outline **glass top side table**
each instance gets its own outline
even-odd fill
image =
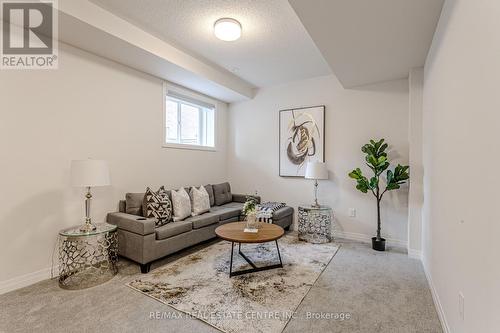
[[[298,225],[299,239],[313,243],[326,243],[333,240],[332,233],[332,229],[333,213],[331,207],[323,205],[319,207],[315,207],[310,205],[302,205],[298,207]]]
[[[82,289],[91,287],[105,282],[111,279],[117,272],[117,252],[118,248],[117,237],[117,226],[105,223],[96,224],[96,230],[85,232],[80,231],[80,225],[59,231],[59,284],[61,288],[68,289]]]
[[[96,229],[88,232],[84,232],[80,231],[80,226],[76,226],[65,229],[59,231],[59,235],[63,236],[72,237],[90,236],[114,231],[117,229],[117,226],[106,223],[99,223],[101,224],[96,224]]]

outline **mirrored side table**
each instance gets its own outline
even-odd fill
[[[80,231],[80,225],[59,231],[59,284],[61,288],[68,289],[82,289],[92,287],[110,280],[117,272],[117,253],[118,247],[117,230],[117,226],[105,223],[96,224],[96,230],[85,232]]]
[[[331,207],[326,206],[314,207],[310,205],[303,205],[298,207],[298,239],[312,243],[324,243],[331,242],[333,239],[332,235],[333,213]]]

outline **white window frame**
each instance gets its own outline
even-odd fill
[[[162,140],[162,147],[166,148],[194,150],[210,151],[214,152],[217,151],[218,137],[218,106],[217,101],[205,96],[166,82],[163,82],[163,108],[162,110],[163,114],[162,131],[163,135]],[[168,94],[171,93],[180,97],[184,97],[188,99],[213,106],[214,110],[214,147],[207,146],[166,142],[166,103]]]

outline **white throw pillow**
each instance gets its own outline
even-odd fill
[[[180,221],[191,215],[191,202],[190,198],[188,194],[184,188],[180,188],[179,190],[172,190],[171,193],[173,209],[174,216],[172,221]]]
[[[192,202],[192,211],[191,215],[194,216],[200,215],[210,210],[210,202],[209,195],[204,186],[200,186],[199,188],[191,187],[190,194]]]

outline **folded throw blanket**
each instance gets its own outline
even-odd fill
[[[286,206],[286,203],[272,202],[265,202],[267,203],[258,204],[256,208],[256,217],[258,221],[263,222],[272,223],[272,221],[273,213],[278,210]]]

